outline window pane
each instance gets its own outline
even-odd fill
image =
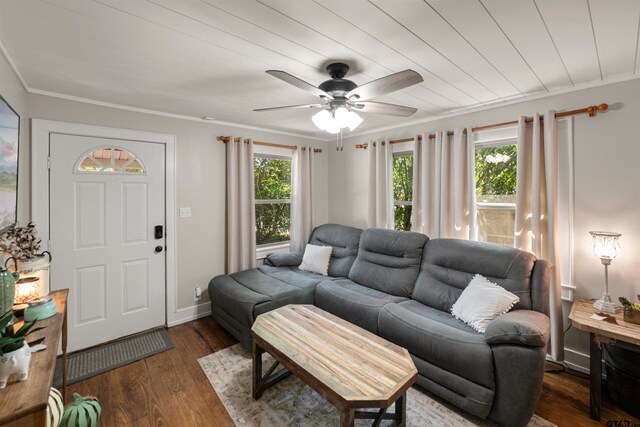
[[[495,147],[479,147],[475,149],[476,187],[477,202],[479,202],[477,219],[478,223],[478,240],[513,247],[514,239],[516,188],[517,144],[510,144]],[[481,206],[482,202],[492,204],[491,208]]]
[[[411,218],[412,206],[408,205],[394,205],[394,228],[397,230],[411,231]]]
[[[291,195],[291,161],[288,160],[254,157],[254,173],[255,195],[255,200],[277,200],[290,199]]]
[[[102,148],[84,155],[86,156],[77,164],[77,170],[81,172],[106,173],[144,173],[145,169],[141,162],[131,152],[117,148]]]
[[[516,144],[510,144],[496,147],[478,147],[475,151],[476,186],[477,202],[502,203],[516,203],[516,178],[517,148]]]
[[[393,194],[394,200],[405,201],[412,201],[412,185],[413,163],[413,156],[409,155],[410,156],[393,157]]]
[[[481,241],[499,244],[507,246],[513,246],[514,242],[515,218],[515,209],[482,209],[482,207],[478,207],[478,240]]]
[[[286,203],[276,203],[272,204],[261,204],[255,205],[256,221],[256,244],[260,245],[281,242],[290,240],[290,204]]]

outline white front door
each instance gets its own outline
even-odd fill
[[[161,144],[51,133],[49,150],[50,158],[50,240],[53,259],[50,278],[52,290],[70,288],[68,308],[69,351],[74,351],[165,324],[165,146]]]

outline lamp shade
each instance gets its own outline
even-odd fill
[[[621,235],[621,233],[597,231],[590,231],[593,242],[593,254],[602,260],[613,260],[622,251],[618,240]]]
[[[320,130],[325,130],[328,126],[333,120],[333,118],[328,110],[322,110],[315,115],[311,117],[313,122]]]
[[[352,131],[356,129],[363,121],[362,117],[360,116],[356,113],[352,111],[349,112],[348,121],[348,126],[350,131]]]
[[[26,303],[31,300],[39,296],[39,278],[31,276],[19,279],[15,284],[15,293],[14,304],[21,304]]]
[[[350,117],[350,113],[348,109],[344,107],[341,107],[337,108],[334,114],[335,119],[337,124],[339,128],[344,128],[348,126]]]

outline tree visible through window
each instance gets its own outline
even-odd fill
[[[475,152],[476,186],[477,207],[478,215],[478,240],[510,246],[514,243],[516,196],[517,144],[502,144],[489,146],[485,145],[476,147]]]
[[[286,159],[263,157],[254,157],[255,214],[256,218],[256,245],[263,245],[289,241],[290,237],[291,161]]]
[[[409,154],[393,156],[393,186],[394,208],[394,229],[399,230],[411,231],[412,199],[413,156]]]

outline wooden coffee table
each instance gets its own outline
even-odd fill
[[[253,343],[253,397],[258,400],[266,389],[293,373],[331,403],[340,411],[340,426],[353,426],[356,418],[374,420],[373,426],[378,426],[383,419],[395,420],[397,426],[404,426],[406,421],[406,391],[417,379],[417,370],[407,350],[389,342],[363,329],[311,305],[289,305],[258,316],[252,328]],[[265,351],[272,355],[276,361],[262,376],[262,356]],[[387,413],[387,408],[395,402],[395,413]],[[379,411],[362,411],[361,408],[377,408]],[[273,374],[280,363],[284,368]]]

